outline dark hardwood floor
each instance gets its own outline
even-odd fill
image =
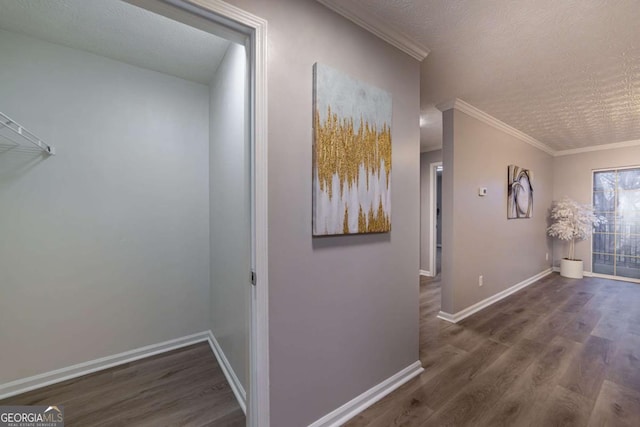
[[[245,416],[234,395],[208,344],[202,343],[147,358],[67,381],[0,401],[0,405],[64,405],[65,427],[115,426],[245,426]]]
[[[346,424],[350,427],[371,426],[640,426],[640,284],[592,278],[578,280],[561,278],[558,274],[553,274],[455,325],[436,319],[440,306],[440,283],[422,277],[420,302],[421,318],[420,356],[425,370],[420,376],[401,387]]]

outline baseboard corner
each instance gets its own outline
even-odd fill
[[[457,321],[455,315],[442,311],[440,311],[436,317],[440,319],[451,323],[457,323]]]
[[[307,427],[339,427],[372,405],[415,377],[421,374],[424,370],[420,361],[418,360],[365,392],[311,424]]]
[[[514,293],[532,284],[545,277],[553,272],[553,268],[547,268],[539,273],[524,280],[504,290],[453,314],[440,311],[437,317],[443,320],[453,323],[457,323],[481,310],[482,310]]]
[[[245,415],[247,411],[246,406],[247,399],[245,390],[219,344],[212,331],[208,330],[208,341],[212,351],[214,354],[237,400]]]

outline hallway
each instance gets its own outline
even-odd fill
[[[420,359],[425,369],[423,374],[400,388],[349,422],[348,426],[464,426],[637,425],[640,414],[640,285],[594,278],[571,280],[552,274],[523,290],[466,319],[459,324],[451,324],[436,318],[440,305],[440,282],[421,277],[421,320]]]

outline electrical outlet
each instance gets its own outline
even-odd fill
[[[479,287],[482,287],[483,285],[483,275],[480,275],[478,281]]]

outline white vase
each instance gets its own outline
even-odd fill
[[[563,277],[579,279],[583,278],[583,260],[570,260],[565,258],[561,260],[560,275]]]

